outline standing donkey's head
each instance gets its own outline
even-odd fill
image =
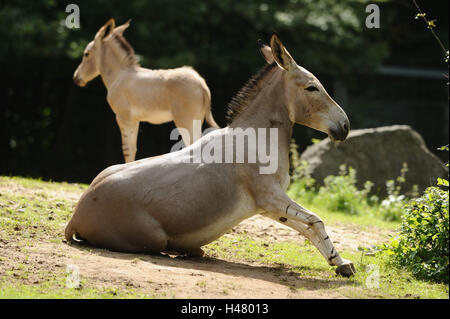
[[[82,60],[80,64],[74,73],[73,77],[74,83],[81,87],[86,86],[86,83],[90,81],[100,74],[100,62],[102,57],[101,53],[105,38],[114,32],[121,35],[129,25],[130,20],[124,24],[116,28],[115,27],[115,20],[112,18],[102,26],[96,34],[93,41],[89,42],[84,51]]]
[[[270,47],[266,45],[260,44],[260,48],[261,52],[268,63],[272,63],[275,61],[278,66],[286,72],[284,76],[287,107],[290,119],[292,122],[304,125],[326,133],[334,140],[345,140],[349,132],[350,127],[348,117],[338,104],[331,98],[317,78],[311,73],[304,68],[297,65],[295,61],[286,49],[277,35],[273,34],[270,41]]]

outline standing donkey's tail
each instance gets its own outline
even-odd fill
[[[211,95],[209,89],[206,85],[206,83],[204,83],[205,85],[205,90],[202,90],[203,94],[203,99],[204,105],[208,106],[207,107],[207,110],[205,115],[205,119],[208,124],[210,127],[219,129],[220,127],[215,121],[212,114],[211,109]]]
[[[210,125],[210,127],[216,128],[219,129],[220,127],[215,121],[212,115],[211,108],[209,108],[209,110],[205,117],[206,122]]]

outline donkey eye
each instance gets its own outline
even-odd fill
[[[310,86],[305,89],[310,92],[316,91],[318,91],[320,90],[316,87],[314,86]]]

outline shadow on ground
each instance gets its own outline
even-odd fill
[[[220,273],[228,276],[237,277],[242,277],[265,281],[285,286],[294,289],[300,289],[313,290],[338,288],[344,286],[354,286],[359,284],[356,281],[338,276],[333,273],[333,277],[329,278],[331,272],[325,271],[319,271],[323,276],[323,278],[309,277],[308,272],[315,269],[307,267],[297,267],[295,272],[281,264],[269,266],[252,263],[229,261],[208,256],[202,257],[195,257],[179,256],[168,254],[154,254],[156,255],[115,252],[108,250],[94,247],[84,244],[71,244],[71,247],[86,251],[99,256],[127,261],[132,261],[137,259],[141,262],[152,265],[204,272]],[[301,277],[304,271],[305,277]]]

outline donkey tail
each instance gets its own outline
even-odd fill
[[[215,121],[212,114],[211,109],[211,97],[210,93],[209,88],[205,87],[207,88],[203,91],[203,99],[204,105],[207,105],[207,112],[205,115],[205,119],[208,124],[210,127],[219,129],[220,127]],[[206,82],[205,85],[206,87]]]
[[[65,230],[65,238],[68,244],[69,243],[74,243],[72,242],[81,243],[85,241],[85,240],[79,236],[75,229],[72,225],[72,221],[70,221],[66,227]]]
[[[210,127],[216,128],[219,129],[220,127],[215,121],[212,114],[211,109],[210,107],[209,110],[205,117],[206,122],[208,123]]]
[[[65,230],[65,238],[68,243],[74,242],[72,241],[74,240],[73,235],[75,234],[75,230],[71,224],[71,220],[66,227]]]

